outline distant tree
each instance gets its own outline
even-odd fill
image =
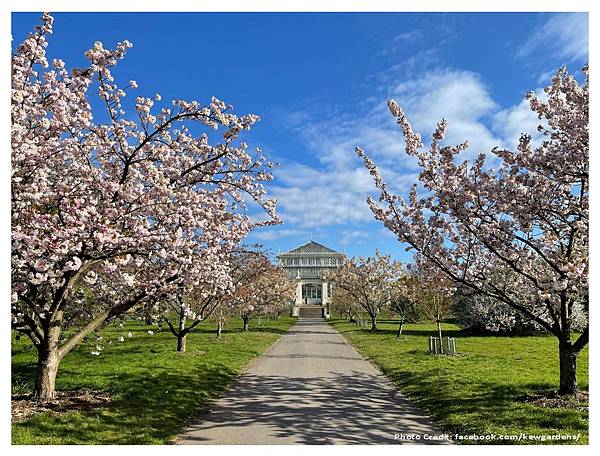
[[[331,306],[333,310],[338,312],[341,316],[343,315],[348,318],[350,322],[355,322],[359,309],[353,297],[345,290],[340,288],[336,288],[331,299]]]
[[[161,319],[166,322],[170,331],[177,339],[177,352],[186,352],[187,335],[202,322],[216,311],[221,305],[225,294],[230,292],[233,285],[228,281],[229,288],[224,289],[220,289],[207,283],[200,283],[186,289],[183,285],[165,296],[161,301],[161,305],[159,314]]]
[[[540,329],[539,325],[522,313],[500,301],[490,297],[484,294],[475,292],[467,288],[459,287],[452,303],[452,314],[460,326],[473,332],[478,334],[489,333],[494,333],[502,335],[525,334],[529,334]]]
[[[248,331],[250,320],[257,315],[263,315],[276,314],[289,307],[291,301],[295,295],[295,285],[280,268],[273,266],[266,255],[262,255],[252,258],[243,267],[245,277],[244,281],[236,288],[234,293],[229,297],[230,305],[242,318],[244,331]]]
[[[353,258],[347,261],[334,272],[329,275],[328,279],[335,284],[336,290],[346,294],[346,299],[352,299],[357,307],[367,312],[371,320],[371,331],[377,331],[377,318],[381,311],[389,305],[391,297],[391,289],[401,274],[401,264],[392,260],[390,256],[386,256],[376,252],[375,257],[359,258]]]
[[[425,258],[417,255],[413,266],[418,285],[418,306],[420,311],[430,320],[436,324],[439,338],[442,339],[442,334],[441,323],[447,316],[451,308],[453,295],[455,290],[453,284],[443,272]]]
[[[399,326],[395,337],[399,338],[402,334],[404,324],[412,320],[417,320],[419,316],[419,304],[421,296],[421,285],[418,276],[409,270],[403,273],[396,283],[391,286],[390,294],[391,292],[389,308],[399,318]]]
[[[454,147],[442,145],[448,123],[443,119],[435,129],[429,149],[425,151],[420,135],[414,132],[405,114],[394,100],[388,102],[389,109],[403,130],[407,154],[416,158],[421,169],[419,181],[423,191],[418,191],[415,183],[407,201],[391,192],[374,164],[360,148],[356,149],[375,181],[383,207],[370,197],[367,202],[375,216],[398,238],[432,262],[453,281],[503,303],[520,312],[557,338],[560,366],[559,395],[577,392],[576,358],[589,341],[589,325],[572,341],[573,315],[588,313],[589,300],[588,281],[589,211],[589,75],[587,65],[583,71],[586,80],[581,84],[563,68],[557,72],[542,99],[532,92],[527,95],[531,108],[544,123],[537,129],[546,137],[538,147],[533,146],[531,135],[522,134],[516,151],[494,148],[499,166],[489,167],[482,153],[473,161],[459,162],[460,153],[469,147],[467,142]]]
[[[224,327],[226,323],[233,314],[233,311],[227,300],[224,300],[223,304],[218,307],[212,314],[209,318],[212,321],[216,323],[216,338],[221,338]]]
[[[465,288],[460,287],[453,300],[451,313],[459,325],[476,333],[494,333],[503,335],[530,334],[543,329],[535,321],[501,301]],[[572,316],[572,328],[577,331],[583,331],[587,323],[587,316],[585,312],[575,311]]]
[[[216,269],[220,267],[226,268],[228,280],[217,284],[205,281],[196,283],[191,282],[186,286],[183,282],[161,300],[162,305],[158,309],[159,318],[166,322],[171,332],[177,339],[177,351],[185,353],[187,335],[203,321],[222,308],[223,312],[219,312],[220,319],[216,322],[223,324],[226,316],[230,313],[228,297],[233,294],[238,287],[242,287],[250,278],[251,270],[246,263],[251,264],[259,259],[263,261],[265,253],[261,251],[260,246],[239,246],[229,254],[223,264],[212,266]]]

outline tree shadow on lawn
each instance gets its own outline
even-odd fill
[[[28,432],[30,441],[22,443],[35,444],[42,444],[53,438],[60,439],[60,443],[79,444],[155,444],[166,443],[184,427],[202,408],[207,406],[210,400],[221,394],[237,377],[236,373],[224,366],[201,366],[199,370],[185,374],[169,374],[168,367],[158,374],[159,368],[133,374],[122,374],[111,376],[113,399],[110,405],[92,411],[59,415],[42,414],[22,423],[14,424],[15,428],[23,427]],[[65,369],[61,375],[77,374]],[[107,374],[97,374],[103,378]]]
[[[442,337],[452,337],[457,338],[466,337],[489,338],[506,338],[547,337],[548,334],[541,331],[521,334],[501,334],[489,332],[478,332],[466,329],[446,329],[442,328]],[[364,334],[368,334],[386,336],[396,336],[398,328],[384,328],[378,327],[376,331],[371,331],[370,328],[362,328],[359,327],[338,332],[342,333],[355,332],[360,332]],[[408,329],[404,328],[402,332],[402,336],[437,337],[439,332],[435,329]]]
[[[499,432],[495,429],[510,428],[516,433],[529,429],[541,429],[550,433],[565,429],[578,432],[588,433],[587,413],[571,408],[549,408],[532,405],[524,401],[531,393],[549,395],[555,391],[555,385],[548,383],[504,384],[489,382],[478,382],[471,387],[472,393],[467,395],[462,387],[452,385],[452,380],[444,379],[445,369],[430,369],[426,372],[416,373],[400,369],[385,369],[385,374],[420,407],[429,412],[447,431],[463,433]]]
[[[497,333],[490,331],[479,331],[466,328],[461,328],[447,329],[442,326],[442,337],[475,337],[490,338],[505,337],[509,338],[538,337],[547,337],[549,333],[539,330],[535,331],[510,333]],[[395,320],[377,320],[378,326],[376,331],[371,331],[369,327],[356,327],[352,329],[343,330],[339,330],[340,333],[357,332],[385,335],[396,335],[398,329],[399,321]],[[402,332],[402,335],[410,336],[437,337],[439,332],[434,328],[423,328],[405,327]],[[392,325],[395,327],[389,328],[382,328],[381,324]],[[443,324],[456,324],[456,321],[444,321]],[[409,325],[418,325],[419,323],[410,322]]]
[[[222,331],[222,335],[232,334],[257,333],[263,333],[284,334],[288,333],[288,330],[284,329],[267,326],[260,326],[251,324],[248,331],[243,331],[243,328],[229,328],[225,327]],[[205,334],[212,334],[216,336],[216,324],[214,328],[200,327],[194,328],[190,333]]]
[[[11,368],[11,385],[23,384],[32,385],[36,375],[36,364],[31,362],[16,362],[13,360]]]
[[[250,326],[250,332],[256,332],[267,333],[280,334],[280,335],[288,333],[289,331],[285,329],[275,328],[267,326],[260,326],[256,325],[254,326]]]
[[[356,332],[367,335],[390,336],[396,336],[398,328],[382,328],[378,326],[377,330],[371,332],[370,327],[366,328],[362,328],[357,326],[357,327],[349,329],[337,329],[341,334]],[[431,337],[429,336],[438,337],[438,332],[434,329],[403,329],[402,334],[404,336],[412,336]],[[442,329],[442,337],[459,337],[468,335],[461,329],[450,329],[448,330]]]
[[[438,337],[439,335],[437,330],[433,329],[429,330],[421,329],[416,330],[414,329],[403,329],[402,335],[409,336],[434,337]],[[460,337],[466,335],[463,329],[448,329],[448,330],[442,329],[442,337]],[[385,329],[378,328],[376,332],[372,332],[372,334],[389,335],[395,336],[397,332],[397,328]],[[362,331],[369,332],[369,330],[364,330]]]

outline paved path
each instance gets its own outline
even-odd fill
[[[399,443],[394,434],[421,434],[420,443],[440,443],[425,439],[424,434],[440,435],[423,415],[408,400],[398,393],[390,382],[352,348],[334,328],[321,320],[299,320],[269,351],[259,358],[228,392],[214,403],[209,411],[201,417],[200,421],[188,427],[178,439],[178,444],[340,444]]]

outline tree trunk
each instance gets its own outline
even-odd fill
[[[57,372],[60,361],[58,347],[59,346],[49,347],[46,341],[43,347],[38,348],[38,361],[33,396],[36,401],[45,402],[55,399],[55,384]]]
[[[223,325],[222,321],[219,320],[217,323],[217,330],[216,337],[219,338],[221,337],[222,333],[222,329]]]
[[[576,362],[577,354],[570,342],[559,342],[560,375],[560,385],[558,393],[560,395],[566,395],[575,394],[578,389],[576,374]]]
[[[186,339],[187,333],[185,330],[186,326],[186,322],[185,309],[181,305],[179,316],[179,330],[177,336],[178,340],[177,347],[177,352],[186,352]]]
[[[371,321],[372,325],[371,327],[371,331],[377,331],[376,317],[375,316],[371,316]]]
[[[398,329],[396,336],[398,339],[401,335],[403,330],[404,321],[400,321]]]
[[[55,399],[55,385],[58,368],[61,360],[61,355],[59,349],[60,338],[62,330],[61,326],[62,322],[62,312],[57,312],[44,330],[44,338],[37,347],[38,353],[38,359],[33,396],[36,401],[45,402]]]
[[[438,315],[438,317],[436,320],[438,334],[439,342],[439,354],[443,354],[444,353],[442,336],[441,323],[441,321]],[[438,354],[436,350],[435,354]]]
[[[249,317],[244,316],[243,319],[243,331],[248,331],[249,323]]]
[[[186,341],[187,333],[183,334],[179,333],[177,337],[177,351],[182,353],[186,351]]]

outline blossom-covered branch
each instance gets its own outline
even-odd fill
[[[544,136],[542,143],[534,148],[531,136],[523,133],[516,152],[497,148],[492,151],[500,161],[499,168],[486,167],[486,157],[482,153],[473,161],[460,161],[460,154],[469,147],[467,142],[454,146],[442,145],[448,123],[443,120],[437,125],[429,148],[425,149],[419,134],[413,131],[406,115],[394,100],[388,102],[389,109],[404,133],[407,154],[416,157],[421,168],[419,179],[424,191],[419,193],[415,183],[407,200],[390,192],[374,163],[359,147],[356,151],[373,177],[380,194],[379,203],[369,197],[368,203],[374,215],[403,242],[434,264],[454,281],[506,304],[525,315],[558,338],[561,370],[560,393],[570,393],[576,390],[575,362],[577,353],[588,343],[588,327],[574,343],[570,338],[574,314],[587,314],[589,300],[588,293],[589,148],[588,144],[589,126],[589,81],[587,66],[583,71],[585,79],[581,84],[563,68],[556,73],[543,99],[530,92],[526,97],[544,125],[539,127]]]
[[[171,290],[203,283],[221,291],[231,287],[229,256],[248,232],[260,226],[278,223],[274,200],[267,198],[265,184],[272,179],[270,170],[274,167],[257,148],[253,153],[239,137],[260,119],[254,114],[236,116],[229,105],[214,97],[206,105],[196,101],[175,100],[170,104],[161,104],[161,96],[136,97],[129,113],[123,100],[138,88],[135,80],[119,85],[111,71],[133,45],[126,40],[107,50],[99,41],[86,53],[88,68],[68,70],[62,60],[46,60],[47,37],[52,33],[53,17],[44,13],[41,25],[17,48],[12,58],[12,302],[13,328],[28,335],[38,350],[39,362],[35,393],[42,400],[53,398],[54,380],[60,359],[80,341],[104,321]],[[265,222],[252,222],[244,209],[248,199],[263,207],[267,217]],[[65,336],[63,328],[78,319],[83,321],[75,335]],[[92,98],[97,97],[104,110],[92,110]]]

